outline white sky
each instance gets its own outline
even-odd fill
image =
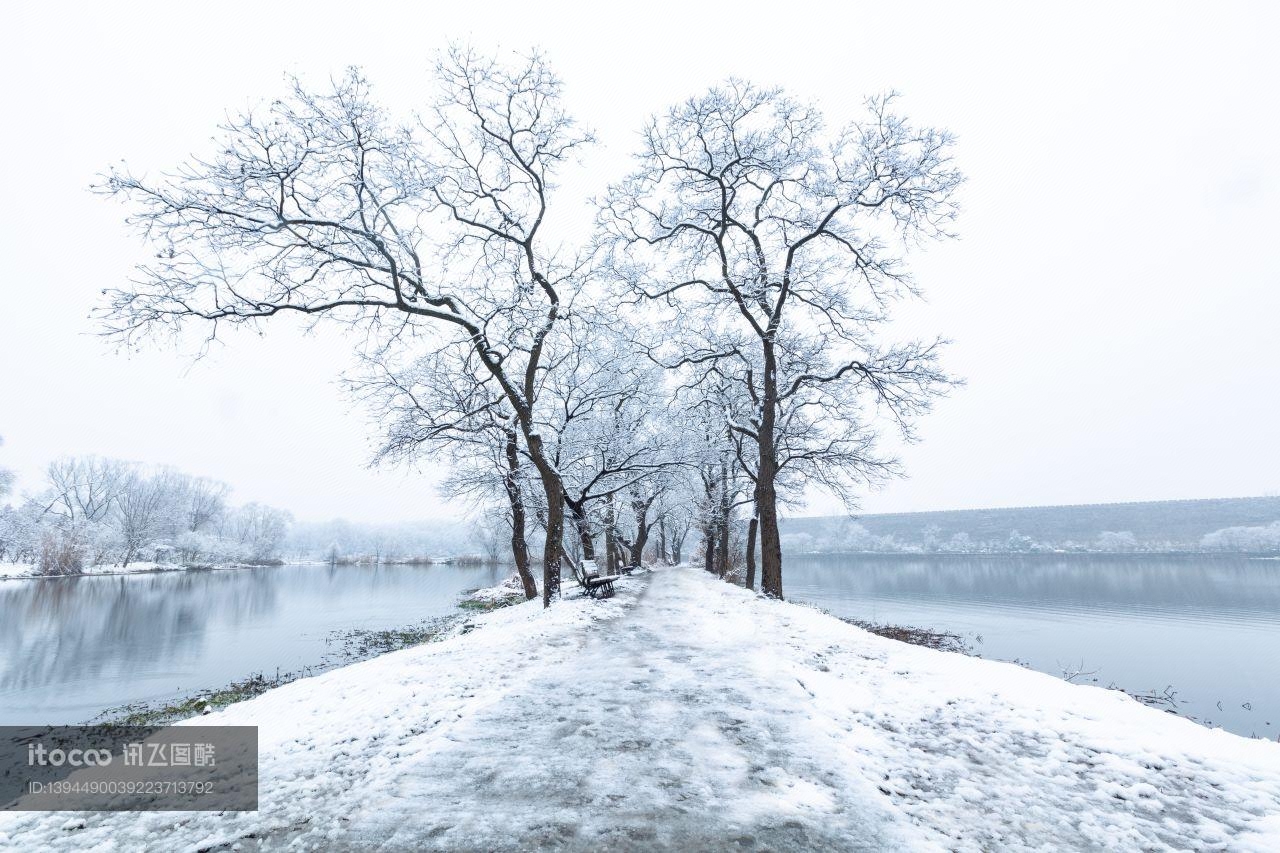
[[[924,422],[921,443],[904,451],[909,477],[864,500],[866,512],[1263,494],[1279,492],[1280,244],[1279,4],[917,3],[768,4],[689,2],[550,9],[544,4],[249,3],[9,4],[3,14],[4,131],[0,134],[0,465],[19,469],[22,487],[35,488],[43,464],[64,453],[92,453],[174,465],[232,483],[238,501],[259,500],[291,509],[301,518],[405,519],[454,514],[435,495],[430,475],[368,471],[369,427],[333,382],[346,362],[343,340],[270,327],[265,340],[241,334],[200,364],[171,349],[118,355],[93,334],[88,315],[101,288],[123,283],[141,249],[122,224],[123,209],[86,192],[94,175],[122,157],[138,172],[168,169],[204,146],[224,111],[282,92],[285,70],[319,80],[349,64],[364,65],[384,101],[408,108],[423,90],[430,53],[453,37],[484,47],[542,47],[566,82],[569,108],[596,130],[602,145],[567,189],[586,194],[621,173],[643,118],[731,74],[785,86],[822,104],[833,124],[850,115],[865,94],[897,88],[912,119],[948,127],[959,135],[958,161],[968,175],[959,240],[917,257],[913,267],[931,299],[907,317],[908,328],[952,337],[948,366],[970,382]],[[810,512],[836,511],[819,499]]]

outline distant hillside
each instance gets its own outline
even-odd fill
[[[1016,534],[1042,544],[1057,547],[1095,544],[1104,532],[1129,533],[1138,547],[1197,548],[1205,535],[1225,528],[1266,526],[1280,520],[1280,497],[1235,498],[962,510],[785,519],[781,527],[785,550],[839,550],[843,541],[853,550],[897,550],[893,545],[915,548],[950,542],[958,536],[971,543],[1006,543]]]

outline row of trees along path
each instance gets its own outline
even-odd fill
[[[876,447],[887,426],[910,439],[913,421],[955,382],[939,367],[940,340],[888,341],[889,307],[917,291],[902,262],[908,247],[949,235],[961,176],[952,163],[950,134],[912,125],[894,111],[894,96],[870,98],[857,121],[829,130],[818,109],[777,90],[731,79],[647,122],[632,172],[601,193],[595,225],[573,241],[551,236],[581,202],[557,192],[556,179],[594,139],[564,110],[561,84],[542,56],[495,58],[454,46],[434,64],[434,97],[408,122],[377,103],[358,69],[315,91],[295,78],[287,95],[225,121],[211,151],[153,179],[117,169],[104,176],[98,191],[120,199],[154,251],[131,285],[107,291],[101,317],[106,333],[126,345],[200,325],[210,341],[224,325],[255,325],[286,314],[342,326],[352,342],[351,390],[369,405],[382,436],[379,460],[404,463],[443,453],[451,463],[447,491],[498,507],[527,596],[538,595],[527,542],[541,532],[543,602],[556,596],[565,544],[590,558],[603,531],[607,558],[638,561],[655,526],[661,552],[677,551],[689,527],[703,530],[708,568],[727,571],[733,517],[748,506],[746,560],[753,585],[757,537],[762,589],[783,596],[778,511],[815,483],[850,501],[861,486],[897,472],[895,460]]]

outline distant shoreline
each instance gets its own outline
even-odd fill
[[[934,552],[916,551],[825,551],[784,553],[784,558],[844,557],[859,556],[905,558],[1059,558],[1065,557],[1074,558],[1102,557],[1113,558],[1205,558],[1271,560],[1280,560],[1280,554],[1268,552],[1202,551],[1040,551],[1024,552],[1002,551],[962,552],[938,551]]]

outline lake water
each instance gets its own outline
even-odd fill
[[[1035,669],[1060,676],[1065,669],[1094,672],[1075,681],[1106,686],[1113,683],[1131,692],[1174,690],[1181,712],[1237,733],[1275,738],[1280,734],[1280,561],[1231,557],[1036,555],[991,557],[852,555],[785,559],[784,591],[789,600],[811,602],[837,615],[875,622],[941,629],[961,634],[983,658],[1021,661]]]
[[[510,572],[503,567],[286,565],[282,567],[28,580],[0,580],[0,725],[80,723],[109,708],[141,700],[168,699],[227,684],[257,672],[272,675],[314,666],[335,647],[326,642],[332,631],[400,627],[458,611],[455,606],[460,592],[498,583]]]
[[[1241,734],[1280,735],[1280,562],[1238,558],[1045,556],[939,557],[857,555],[786,559],[784,582],[788,598],[862,620],[949,630],[962,635],[986,658],[1020,661],[1057,676],[1065,669],[1097,671],[1078,680],[1140,692],[1174,690],[1184,712]],[[400,627],[454,612],[460,592],[497,583],[509,573],[505,567],[292,565],[273,568],[32,580],[0,581],[0,724],[80,723],[106,709],[134,701],[169,699],[228,684],[255,672],[288,672],[315,665],[333,648],[326,641],[333,631]]]

